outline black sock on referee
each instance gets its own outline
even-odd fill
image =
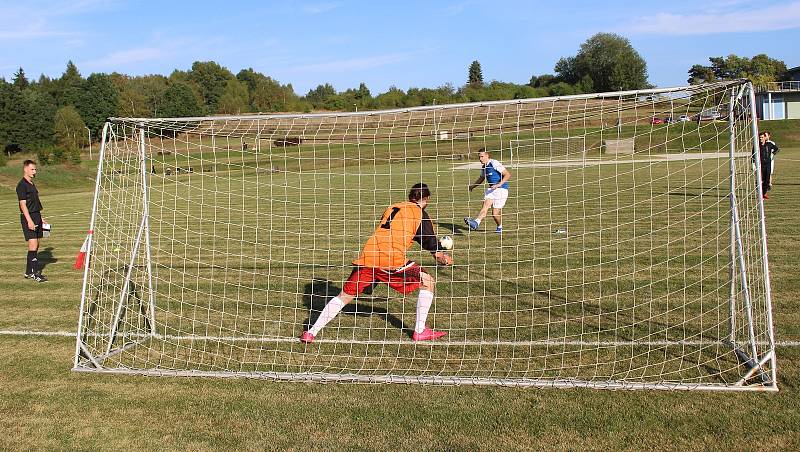
[[[27,261],[26,274],[32,274],[36,272],[36,265],[38,261],[37,256],[37,251],[31,251],[29,250],[27,254]]]

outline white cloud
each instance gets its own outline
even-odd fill
[[[83,36],[85,32],[71,31],[63,23],[71,17],[113,6],[117,0],[74,0],[69,2],[57,1],[23,2],[0,4],[0,15],[4,20],[4,26],[0,31],[0,41],[20,41]]]
[[[340,7],[342,3],[334,2],[327,3],[323,3],[313,4],[306,5],[302,8],[305,13],[310,14],[320,14],[328,12]]]
[[[57,37],[71,37],[78,36],[78,33],[62,31],[55,28],[42,18],[38,18],[34,20],[27,20],[21,21],[11,19],[0,31],[0,40],[11,41],[19,41]]]
[[[800,28],[800,2],[795,1],[788,4],[763,7],[756,6],[750,9],[738,9],[732,12],[724,7],[734,7],[742,3],[738,1],[732,1],[722,4],[714,4],[715,11],[706,11],[696,14],[685,14],[659,13],[654,15],[638,17],[622,28],[622,32],[634,34],[681,35],[697,35],[727,33],[761,32]]]
[[[458,15],[462,13],[476,2],[472,1],[465,1],[463,2],[449,5],[442,10],[442,14],[445,16],[453,16]]]
[[[326,62],[307,64],[293,67],[294,71],[323,72],[346,72],[364,70],[403,62],[411,59],[413,55],[410,53],[397,53],[363,58],[344,59]]]
[[[142,47],[113,52],[101,58],[84,62],[80,62],[79,67],[85,67],[90,70],[97,70],[110,72],[131,64],[157,60],[162,60],[172,56],[171,52],[166,51],[162,48],[150,47]]]

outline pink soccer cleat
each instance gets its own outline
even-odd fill
[[[311,333],[309,331],[305,331],[300,337],[300,341],[304,343],[312,343],[315,338],[315,336]]]
[[[412,341],[424,341],[435,340],[442,337],[448,333],[441,331],[436,331],[426,327],[424,331],[421,333],[414,332],[412,336]]]

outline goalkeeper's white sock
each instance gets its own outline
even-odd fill
[[[434,294],[430,291],[423,289],[419,291],[419,296],[416,308],[416,316],[415,333],[421,333],[425,330],[427,317],[433,301]]]
[[[480,218],[476,218],[475,220],[478,225],[480,225],[480,224],[482,220]]]
[[[313,325],[309,330],[310,333],[316,337],[320,330],[332,320],[343,308],[345,304],[340,298],[334,297],[327,303],[322,312]]]

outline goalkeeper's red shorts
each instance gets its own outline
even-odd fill
[[[409,261],[403,267],[393,270],[356,266],[343,286],[343,291],[349,295],[355,296],[360,294],[368,287],[378,282],[387,283],[391,288],[400,293],[405,294],[416,290],[422,285],[422,280],[421,273],[427,273],[420,265],[413,261]]]

